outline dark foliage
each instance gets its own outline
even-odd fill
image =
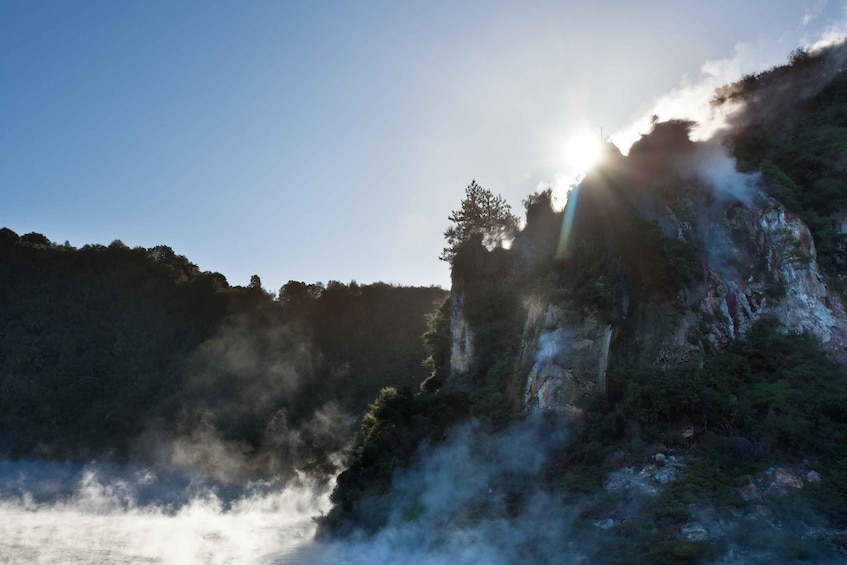
[[[363,420],[356,454],[350,467],[338,476],[336,487],[331,496],[333,507],[330,513],[321,519],[319,534],[345,535],[357,531],[373,533],[385,524],[391,511],[388,495],[394,470],[408,463],[423,442],[436,442],[443,439],[448,429],[468,415],[469,399],[463,392],[441,390],[437,393],[413,393],[407,389],[399,391],[393,388],[385,388],[380,394]]]
[[[425,345],[430,354],[423,364],[432,371],[430,375],[421,385],[421,391],[435,392],[443,385],[444,381],[450,370],[451,337],[450,326],[450,313],[451,303],[448,296],[437,309],[427,317],[428,329],[423,337]]]
[[[167,246],[131,249],[117,241],[108,246],[91,245],[78,249],[54,244],[36,232],[22,237],[7,229],[0,230],[0,448],[6,456],[39,455],[53,457],[126,457],[138,451],[138,438],[152,429],[168,438],[210,427],[221,440],[239,443],[250,455],[269,448],[267,433],[284,418],[286,431],[307,424],[318,409],[332,401],[351,414],[360,416],[376,393],[385,386],[416,386],[427,373],[420,363],[425,353],[420,337],[426,329],[425,317],[446,294],[442,289],[397,287],[386,284],[361,285],[330,282],[326,287],[293,282],[285,286],[278,302],[262,288],[259,276],[252,277],[249,287],[231,287],[221,274],[205,272]]]
[[[750,552],[764,550],[781,562],[837,562],[839,553],[833,544],[806,540],[795,532],[807,532],[811,526],[839,531],[847,525],[847,484],[842,464],[847,458],[847,397],[844,393],[847,375],[826,356],[813,336],[783,332],[773,320],[756,323],[747,336],[700,368],[692,367],[643,375],[620,366],[614,375],[609,399],[593,396],[584,405],[584,423],[578,443],[550,463],[547,478],[551,489],[580,496],[585,507],[574,531],[593,537],[598,535],[594,521],[614,516],[621,522],[599,535],[600,557],[603,563],[690,563],[711,562],[727,552],[729,543]],[[658,451],[686,453],[686,468],[679,478],[665,486],[658,495],[644,498],[635,517],[628,514],[625,493],[605,493],[602,478],[624,464],[637,465]],[[791,493],[762,492],[763,500],[747,503],[739,494],[740,488],[767,468],[781,465],[814,467],[823,479]],[[711,508],[727,523],[740,522],[736,529],[717,539],[687,541],[678,534],[684,524],[699,521],[693,510]],[[780,529],[773,534],[743,517],[764,503],[779,515]],[[694,430],[693,438],[680,434],[685,429]]]
[[[478,238],[489,249],[499,246],[503,239],[508,239],[517,230],[518,218],[511,213],[511,208],[502,197],[494,194],[481,186],[474,180],[468,186],[460,209],[452,212],[448,219],[453,223],[444,233],[448,245],[442,250],[441,259],[452,264],[457,252],[462,245],[474,238]]]
[[[789,64],[743,79],[716,92],[715,104],[744,102],[743,109],[733,117],[728,142],[741,167],[762,172],[766,189],[805,221],[814,235],[821,265],[831,274],[845,265],[845,242],[837,227],[838,215],[847,204],[847,165],[843,157],[847,148],[847,74],[844,70],[844,63],[847,58],[847,46],[842,43],[812,54],[802,51],[793,53]]]
[[[844,391],[847,380],[841,368],[831,361],[812,335],[784,333],[774,321],[762,321],[753,326],[746,336],[727,351],[719,354],[704,367],[647,375],[630,374],[618,375],[616,386],[622,394],[618,408],[626,420],[639,422],[655,437],[670,433],[675,423],[687,422],[702,432],[747,439],[761,457],[778,457],[784,460],[800,456],[836,462],[847,456],[847,395]]]

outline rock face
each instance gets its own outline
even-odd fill
[[[703,275],[702,284],[687,290],[684,300],[694,316],[680,316],[678,322],[691,332],[691,321],[702,326],[701,336],[713,347],[721,348],[744,334],[755,321],[763,317],[775,317],[791,330],[812,332],[826,345],[834,339],[842,340],[845,323],[843,308],[837,296],[829,292],[817,265],[815,246],[808,227],[776,201],[758,192],[747,203],[739,200],[712,203],[704,206],[702,199],[692,198],[683,199],[681,214],[689,216],[689,221],[681,220],[673,210],[667,209],[663,217],[657,218],[664,232],[695,244],[702,253]]]
[[[830,293],[818,268],[814,243],[808,227],[773,199],[759,193],[751,204],[731,203],[715,214],[705,242],[710,252],[706,269],[707,290],[699,298],[699,314],[706,319],[712,318],[712,341],[717,345],[724,345],[740,336],[761,316],[773,316],[792,330],[812,332],[826,345],[831,341],[835,331],[840,339],[844,325],[843,309],[837,296]]]
[[[523,411],[548,410],[571,413],[582,397],[596,391],[607,392],[607,372],[618,363],[647,371],[703,362],[710,355],[738,340],[761,318],[776,318],[787,330],[809,332],[847,363],[847,318],[839,295],[830,291],[818,265],[815,245],[809,227],[780,203],[764,193],[761,178],[736,172],[735,165],[719,145],[691,143],[684,125],[669,124],[634,145],[629,156],[609,155],[604,169],[583,181],[559,220],[536,224],[534,233],[528,216],[525,238],[518,241],[521,258],[514,263],[528,279],[539,273],[539,284],[522,297],[524,325],[517,364],[522,382]],[[452,337],[451,375],[467,370],[477,349],[464,312],[466,298],[460,285],[454,284],[450,324]],[[554,254],[544,255],[539,230],[558,231]],[[847,216],[836,225],[847,234]],[[574,274],[557,270],[561,265],[578,270]],[[545,261],[558,266],[543,271]]]
[[[543,305],[535,301],[528,301],[524,304],[527,311],[525,335],[536,333],[535,337],[524,342],[521,357],[521,366],[530,366],[526,381],[524,404],[525,410],[554,410],[561,413],[577,413],[573,401],[594,390],[604,382],[612,330],[608,324],[601,323],[596,316],[587,316],[581,319],[573,319],[567,310],[555,305]]]
[[[847,320],[839,297],[829,291],[817,264],[814,242],[807,226],[773,199],[760,192],[745,200],[726,198],[718,201],[691,189],[679,196],[674,206],[653,206],[644,219],[658,223],[665,235],[692,245],[698,252],[702,277],[673,297],[630,306],[625,299],[619,315],[580,309],[566,302],[556,303],[533,297],[524,300],[525,323],[520,364],[526,372],[524,409],[572,413],[577,400],[596,390],[605,392],[607,367],[616,354],[614,343],[621,337],[650,368],[665,368],[684,363],[701,364],[708,353],[719,350],[740,337],[761,317],[774,317],[791,330],[812,332],[830,349],[841,352],[847,342]],[[459,314],[454,315],[454,359],[466,364],[466,352],[473,351],[468,331]]]
[[[454,284],[451,290],[450,324],[451,340],[450,371],[452,376],[462,372],[467,371],[474,354],[474,345],[473,332],[464,315],[465,301],[465,294],[460,285]]]
[[[839,296],[829,291],[817,265],[814,241],[807,226],[775,200],[758,191],[748,199],[712,199],[700,192],[693,190],[681,193],[674,206],[645,206],[644,218],[657,223],[665,235],[689,243],[698,250],[702,276],[674,297],[631,306],[625,290],[618,315],[586,310],[567,302],[554,302],[529,295],[523,302],[525,320],[519,364],[525,372],[524,411],[551,410],[562,413],[575,413],[575,402],[596,390],[605,391],[608,366],[616,358],[615,342],[621,337],[649,367],[666,368],[685,363],[701,364],[708,353],[722,349],[741,336],[761,317],[774,317],[791,330],[811,332],[833,351],[841,352],[847,344],[847,318]],[[450,321],[452,375],[468,370],[475,352],[474,335],[464,313],[466,295],[460,285],[453,284]]]

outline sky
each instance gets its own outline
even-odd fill
[[[666,119],[704,102],[716,85],[787,61],[789,51],[847,31],[845,2],[829,0],[742,0],[622,2],[579,0],[554,2],[446,1],[387,2],[84,1],[0,0],[0,224],[19,233],[41,232],[55,242],[108,244],[117,238],[132,247],[167,244],[206,271],[219,271],[234,285],[246,285],[255,273],[271,292],[293,280],[449,286],[449,265],[438,260],[450,211],[458,208],[471,179],[505,198],[518,213],[526,196],[550,184],[561,194],[582,172],[571,140],[602,132],[623,144],[652,112]]]

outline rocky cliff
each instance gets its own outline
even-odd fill
[[[758,319],[775,318],[788,330],[811,332],[838,358],[847,346],[847,317],[839,295],[830,290],[818,264],[814,239],[805,222],[763,191],[760,177],[737,173],[721,147],[689,141],[685,123],[662,124],[626,158],[610,149],[604,169],[587,178],[571,198],[575,219],[570,226],[562,222],[570,246],[587,248],[602,237],[612,241],[612,247],[595,253],[604,257],[601,266],[574,284],[572,275],[559,276],[552,290],[521,292],[522,330],[517,365],[524,381],[522,405],[525,411],[550,410],[562,413],[579,412],[575,405],[589,393],[606,390],[608,368],[618,363],[636,363],[647,369],[666,369],[685,364],[702,365],[705,359],[740,338]],[[474,335],[465,315],[466,291],[462,283],[453,285],[451,373],[467,372],[474,355]],[[516,242],[524,255],[523,265],[538,263],[534,248],[523,245],[519,236]],[[581,299],[587,289],[598,289],[604,297],[602,304]],[[651,231],[656,233],[639,245],[631,243]],[[559,259],[581,252],[579,248],[557,254]],[[664,251],[657,258],[649,256],[652,251]]]
[[[466,318],[465,311],[465,293],[461,285],[453,284],[451,291],[450,324],[451,345],[450,356],[450,370],[453,375],[462,372],[467,371],[474,354],[473,342],[474,342],[473,332]]]
[[[326,528],[332,532],[365,532],[395,548],[399,540],[413,540],[416,562],[433,555],[443,562],[477,551],[472,562],[601,563],[842,563],[847,556],[847,362],[847,322],[842,301],[847,261],[847,164],[847,76],[839,61],[805,54],[791,66],[746,79],[737,87],[750,105],[733,136],[710,142],[691,141],[689,121],[659,122],[624,155],[609,144],[601,163],[570,193],[565,210],[556,210],[549,189],[526,198],[526,222],[507,246],[492,241],[505,233],[493,219],[511,218],[507,205],[491,213],[468,193],[447,234],[464,233],[460,241],[447,240],[453,279],[450,308],[440,308],[429,333],[434,372],[417,393],[385,389],[365,418],[355,461],[339,478]],[[816,82],[818,62],[841,78],[824,88]]]

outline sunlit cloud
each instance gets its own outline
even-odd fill
[[[637,118],[629,125],[614,133],[610,140],[626,154],[633,143],[650,130],[654,115],[660,121],[675,119],[683,119],[697,122],[690,135],[694,141],[708,140],[727,126],[728,121],[740,108],[739,104],[726,103],[716,106],[711,104],[716,88],[738,81],[748,74],[754,74],[787,62],[789,53],[794,48],[803,48],[811,52],[825,48],[841,41],[847,36],[847,15],[842,20],[830,22],[812,40],[805,35],[799,37],[792,43],[736,43],[732,56],[704,62],[697,77],[685,76],[678,87],[656,99],[645,114]],[[817,11],[807,11],[809,17],[817,18],[826,3],[812,6]]]
[[[845,18],[841,20],[829,23],[816,40],[807,40],[803,41],[803,47],[811,53],[827,48],[843,41],[847,34],[847,9],[845,9]]]
[[[580,174],[564,173],[556,173],[552,180],[539,182],[536,186],[536,192],[542,192],[550,188],[553,197],[552,204],[556,210],[562,210],[565,206],[573,189],[584,178],[584,173]]]
[[[737,43],[731,57],[706,62],[701,66],[699,75],[693,78],[689,76],[684,77],[680,86],[657,98],[648,113],[636,119],[630,125],[611,135],[611,141],[620,148],[622,152],[627,153],[632,144],[650,129],[653,115],[661,121],[672,119],[686,119],[694,121],[698,124],[692,132],[692,138],[696,140],[709,139],[726,124],[726,120],[736,108],[724,104],[719,109],[710,104],[716,88],[738,81],[746,74],[753,73],[785,61],[787,53],[781,53],[777,56],[772,49],[763,45],[755,45],[747,43]]]

